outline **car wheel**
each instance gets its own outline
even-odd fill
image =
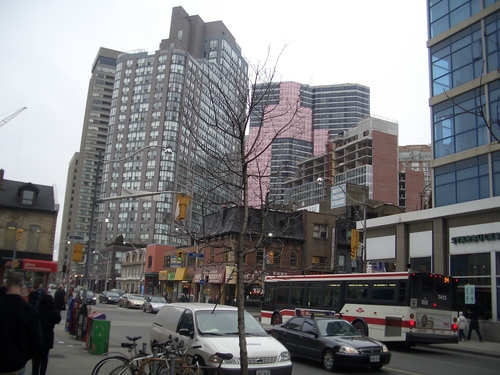
[[[322,364],[325,370],[329,371],[333,371],[335,368],[335,363],[334,354],[332,350],[328,349],[323,353]]]
[[[127,305],[128,310],[129,309],[131,309],[131,306],[129,302]]]

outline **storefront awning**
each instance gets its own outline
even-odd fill
[[[176,281],[180,281],[184,280],[186,272],[186,268],[178,268],[175,273],[175,277],[174,280]]]
[[[51,261],[40,260],[28,259],[23,259],[22,270],[30,271],[43,272],[52,273],[56,273],[58,265],[57,262]]]

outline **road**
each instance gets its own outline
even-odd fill
[[[375,373],[387,375],[442,375],[446,374],[461,375],[487,375],[500,374],[500,359],[461,353],[456,353],[431,347],[419,347],[404,351],[391,347],[392,356],[391,363]],[[140,310],[130,310],[113,305],[99,304],[92,306],[92,311],[98,311],[106,314],[106,319],[111,321],[111,325],[109,351],[123,351],[120,347],[120,343],[126,341],[125,336],[142,336],[140,342],[149,344],[149,329],[156,315],[145,313]],[[320,364],[300,359],[293,359],[293,375],[309,374],[307,375],[328,374],[328,372],[322,369]],[[336,371],[337,374],[373,374],[372,370],[345,370]]]

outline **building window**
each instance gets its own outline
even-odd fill
[[[29,227],[29,231],[27,241],[26,251],[38,251],[39,239],[40,239],[41,227],[37,225],[30,225]]]
[[[16,247],[16,239],[18,224],[14,222],[9,222],[7,223],[6,224],[6,230],[4,240],[3,248],[6,250],[14,250]]]
[[[321,224],[314,224],[313,234],[313,238],[316,238],[327,239],[328,228],[327,225]]]
[[[435,183],[435,200],[434,198],[435,207],[443,206],[486,198],[490,198],[489,183],[488,160],[488,155],[480,155],[482,156],[472,158],[435,168],[434,185]]]
[[[297,251],[292,251],[290,254],[290,267],[294,267],[294,268],[298,267],[298,255]]]
[[[32,206],[34,202],[35,196],[35,192],[31,190],[23,190],[21,194],[22,199],[21,202],[22,205],[27,205]]]
[[[171,266],[171,255],[166,255],[168,256],[164,256],[163,267],[163,268],[167,268]]]

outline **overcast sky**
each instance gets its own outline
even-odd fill
[[[276,52],[287,46],[277,68],[282,80],[314,85],[357,83],[371,87],[371,114],[399,122],[399,145],[430,143],[430,123],[428,77],[426,2],[421,0],[310,0],[306,2],[274,0],[244,2],[232,0],[87,0],[81,1],[59,0],[0,0],[0,121],[22,107],[28,109],[0,128],[0,168],[5,169],[5,179],[29,182],[45,185],[57,185],[59,204],[63,205],[68,165],[73,154],[79,151],[86,97],[92,64],[99,48],[104,47],[126,52],[138,49],[157,50],[161,40],[168,37],[172,6],[182,6],[191,15],[198,15],[206,22],[222,20],[232,33],[242,50],[243,56],[252,62],[265,57],[268,46]]]

